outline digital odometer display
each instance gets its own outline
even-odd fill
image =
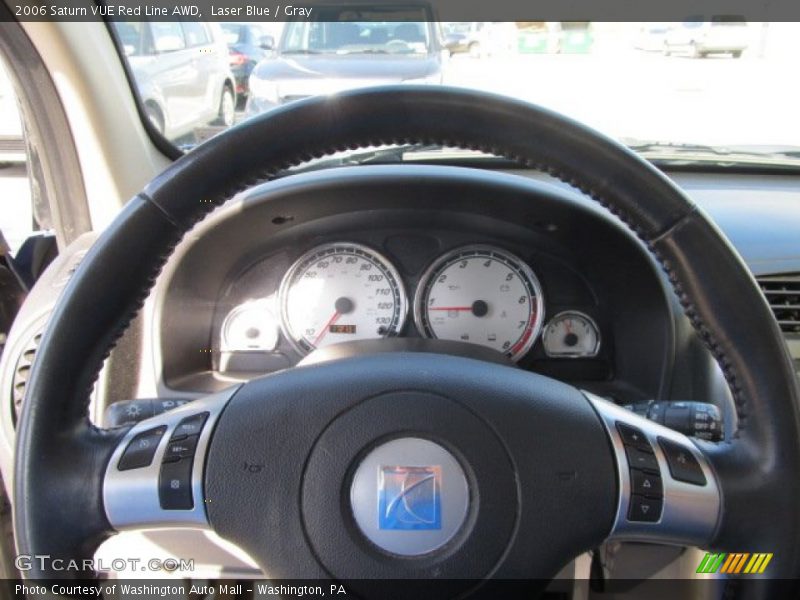
[[[376,252],[362,245],[351,243],[338,243],[316,247],[298,259],[284,277],[280,290],[282,326],[285,335],[303,353],[338,342],[381,338],[396,335],[403,327],[407,310],[407,300],[399,274],[388,260]]]

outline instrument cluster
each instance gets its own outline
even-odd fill
[[[477,344],[493,349],[516,361],[524,357],[541,335],[544,354],[554,359],[595,357],[600,350],[601,336],[596,322],[587,314],[572,310],[560,312],[545,322],[545,293],[533,269],[517,255],[494,245],[474,244],[457,247],[441,254],[427,265],[412,290],[390,259],[374,249],[359,243],[343,241],[313,247],[295,260],[283,276],[277,293],[267,298],[251,298],[231,309],[223,320],[220,333],[221,353],[270,353],[277,347],[282,335],[300,356],[335,343],[401,336],[419,336]]]

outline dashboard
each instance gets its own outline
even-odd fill
[[[211,215],[178,249],[157,290],[156,338],[160,342],[164,384],[171,390],[202,393],[302,363],[317,351],[339,344],[392,339],[396,348],[417,347],[420,340],[442,340],[483,347],[523,368],[589,387],[625,403],[656,397],[663,385],[671,352],[672,310],[663,277],[642,244],[619,222],[572,191],[508,174],[432,166],[362,167],[312,172],[259,186]]]
[[[576,190],[541,173],[525,169],[499,171],[404,165],[397,167],[366,166],[313,172],[257,186],[226,203],[188,233],[161,273],[141,315],[127,331],[108,360],[93,403],[92,420],[102,424],[106,405],[129,398],[187,399],[308,361],[327,350],[366,343],[413,349],[440,338],[479,348],[526,370],[545,374],[624,404],[648,400],[713,400],[732,423],[730,398],[719,371],[688,322],[663,273],[642,243],[617,219]],[[788,312],[777,303],[797,304],[786,288],[800,289],[800,184],[795,176],[673,172],[667,173],[727,234],[757,278],[772,278],[774,309]],[[38,341],[54,301],[96,236],[87,234],[56,259],[25,303],[5,352],[0,385],[10,399]],[[369,274],[391,275],[391,309],[374,305],[375,291],[388,285],[352,286],[352,277],[333,273],[301,314],[282,314],[282,307],[305,295],[298,283],[335,249],[342,263],[363,250],[355,265],[373,264]],[[472,285],[487,267],[509,276],[521,288],[523,331],[531,334],[516,352],[503,356],[525,336],[517,329],[490,341],[486,325],[511,296],[476,294]],[[209,546],[200,532],[152,531],[115,537],[110,553],[129,552],[131,538],[178,556]],[[254,574],[252,562],[226,547],[217,544],[200,563],[227,566],[230,573]],[[470,310],[444,311],[436,324],[422,318],[423,299],[444,299],[440,292],[456,295],[443,305]],[[788,324],[784,332],[800,373],[800,328]],[[12,416],[6,416],[4,468],[11,468]],[[340,297],[353,301],[353,312],[343,314],[329,326]],[[466,255],[468,276],[449,289],[450,273],[458,275]],[[363,299],[376,313],[354,313]],[[332,342],[366,334],[376,337],[348,343]],[[473,314],[479,299],[487,304],[484,317]],[[484,268],[488,248],[499,262]],[[327,330],[315,349],[303,346]],[[475,344],[481,334],[487,346]]]

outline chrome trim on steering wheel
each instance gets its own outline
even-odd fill
[[[681,545],[707,546],[716,530],[721,514],[720,492],[715,474],[703,454],[692,440],[684,435],[639,416],[589,392],[583,391],[601,418],[611,442],[617,467],[619,495],[616,519],[608,539],[658,542]],[[633,521],[629,519],[632,490],[630,467],[622,437],[617,428],[617,423],[622,423],[636,428],[644,434],[653,450],[658,464],[663,490],[663,503],[660,518],[655,522]],[[677,480],[673,477],[659,438],[678,444],[692,454],[699,464],[706,481],[705,485],[697,485]]]
[[[167,413],[138,422],[121,440],[107,465],[103,487],[103,501],[109,523],[117,530],[187,526],[192,527],[208,527],[203,482],[203,478],[207,451],[214,427],[221,413],[240,386],[234,386],[223,391],[184,405]],[[192,457],[191,486],[193,508],[184,510],[170,510],[162,508],[159,493],[159,480],[163,459],[172,435],[179,423],[185,419],[203,413],[208,414],[200,432]],[[130,442],[139,434],[160,427],[166,427],[149,465],[120,471],[118,465]]]

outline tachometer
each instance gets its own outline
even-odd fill
[[[340,342],[388,337],[395,335],[403,328],[407,310],[407,298],[398,272],[388,260],[375,251],[356,243],[334,243],[314,248],[297,260],[284,277],[280,288],[281,318],[284,334],[302,352]]]
[[[454,250],[437,259],[423,275],[415,299],[415,317],[419,330],[427,337],[476,343],[500,351],[514,360],[521,358],[533,345],[542,327],[544,308],[541,287],[534,273],[522,260],[510,253],[495,247],[475,245]]]

